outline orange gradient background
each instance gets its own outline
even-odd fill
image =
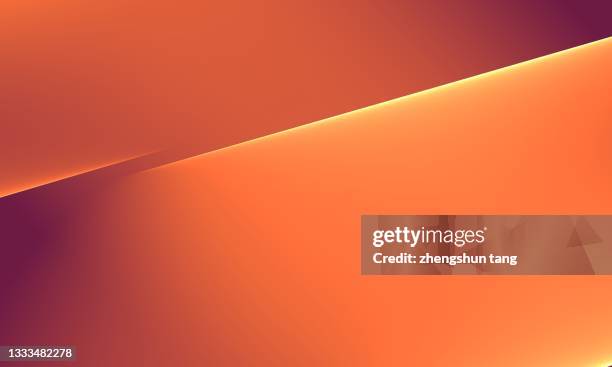
[[[47,12],[26,3],[7,2],[21,20],[3,24],[7,30],[22,31],[23,40],[3,32],[4,41],[21,51],[5,62],[13,68],[2,92],[8,97],[5,129],[13,136],[3,149],[14,155],[3,160],[2,190],[8,194],[56,177],[144,155],[145,165],[103,169],[0,198],[0,231],[4,233],[0,272],[4,293],[0,323],[0,345],[75,345],[78,357],[76,364],[48,363],[54,366],[169,366],[287,366],[604,366],[612,357],[610,334],[610,276],[520,277],[466,277],[364,276],[360,274],[360,215],[365,214],[612,214],[612,114],[610,102],[612,39],[608,38],[505,68],[499,67],[570,46],[597,32],[579,26],[572,37],[545,30],[543,25],[578,21],[561,11],[524,14],[525,3],[497,7],[478,1],[458,10],[446,2],[418,5],[359,3],[349,8],[331,3],[325,12],[313,5],[241,8],[238,33],[191,33],[227,18],[195,12],[200,7],[233,13],[232,5],[149,6],[130,1],[127,7],[115,2],[89,7],[63,1]],[[48,44],[32,33],[28,22],[57,26]],[[238,142],[331,115],[336,116],[250,141]],[[499,70],[413,94],[407,94],[492,69]],[[256,52],[231,37],[261,39]],[[284,13],[264,24],[255,19],[271,9]],[[408,96],[344,114],[339,113],[402,95]],[[216,46],[217,54],[193,46],[197,43]],[[512,34],[526,43],[499,42]],[[40,88],[21,82],[27,74]],[[24,142],[38,142],[27,155]],[[70,26],[85,32],[68,37]],[[100,57],[95,51],[111,52],[112,57]],[[483,33],[483,21],[495,28]],[[597,29],[596,15],[588,24]],[[419,18],[419,27],[406,20]],[[406,38],[408,47],[395,47]],[[103,18],[104,13],[126,16]]]

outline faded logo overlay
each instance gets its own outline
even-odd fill
[[[612,274],[612,216],[511,215],[363,215],[361,226],[361,274],[450,275],[458,274],[475,275],[579,275]]]

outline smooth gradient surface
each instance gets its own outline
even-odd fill
[[[295,129],[90,186],[72,180],[1,199],[0,221],[9,241],[0,269],[5,285],[0,337],[4,342],[73,344],[78,348],[80,364],[90,366],[240,365],[465,366],[600,366],[610,359],[610,277],[381,277],[360,275],[360,214],[610,214],[612,207],[611,82],[612,38],[587,45]]]
[[[28,0],[3,0],[0,5],[0,86],[0,125],[3,137],[0,146],[0,197],[130,158],[161,151],[168,155],[162,161],[172,161],[376,103],[609,36],[610,1],[519,1],[495,2],[480,0],[458,2],[452,1],[289,1],[241,2],[181,0],[175,1],[109,0],[100,2],[64,0],[47,3]]]

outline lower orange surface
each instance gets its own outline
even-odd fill
[[[138,316],[145,320],[162,320],[151,331],[147,343],[180,351],[176,361],[217,365],[536,366],[600,366],[612,357],[609,326],[612,322],[610,277],[448,277],[360,276],[359,263],[360,214],[612,214],[612,125],[609,93],[612,80],[612,38],[606,40],[404,98],[141,173],[112,188],[100,208],[107,209],[95,224],[109,230],[102,238],[118,256],[140,259],[132,265],[142,275],[133,284],[153,284],[138,288],[151,305]]]

